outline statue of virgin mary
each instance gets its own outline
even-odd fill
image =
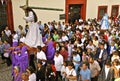
[[[35,12],[30,8],[25,6],[23,6],[22,9],[26,10],[24,11],[28,13],[28,16],[27,16],[23,18],[27,21],[26,22],[30,23],[28,32],[26,36],[25,41],[24,43],[29,46],[31,47],[35,47],[36,49],[37,46],[41,46],[41,47],[45,46],[42,40],[42,34],[40,34],[39,26],[37,22],[37,16]]]

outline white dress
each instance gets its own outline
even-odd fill
[[[37,22],[35,24],[34,19],[34,15],[32,11],[30,11],[28,15],[28,17],[24,17],[24,18],[27,22],[31,22],[29,26],[29,29],[25,39],[25,44],[26,44],[31,47],[35,47],[35,49],[38,45],[39,46],[43,47],[44,45],[43,41],[42,40],[42,35],[40,33],[39,26]]]

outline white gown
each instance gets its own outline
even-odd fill
[[[24,17],[24,18],[27,22],[31,22],[29,26],[29,29],[25,39],[25,44],[26,44],[31,47],[35,47],[35,49],[38,45],[39,46],[43,47],[44,45],[43,41],[42,40],[42,35],[40,33],[39,26],[37,22],[35,24],[34,20],[34,16],[32,11],[30,11],[28,15],[28,17]]]

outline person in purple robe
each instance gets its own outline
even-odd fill
[[[22,81],[22,80],[21,76],[22,72],[20,72],[20,67],[18,66],[14,66],[14,74],[16,74],[12,77],[14,77],[14,81]]]
[[[12,55],[11,53],[12,61],[12,75],[15,75],[13,73],[14,67],[18,65],[18,61],[15,56],[16,56],[16,54],[19,50],[20,52],[20,48],[14,48],[16,49],[12,50]]]
[[[48,38],[47,49],[47,59],[49,60],[53,60],[55,52],[55,49],[53,45],[53,41],[52,41],[51,37]]]
[[[21,72],[25,71],[28,66],[28,56],[27,47],[25,46],[23,46],[20,53],[19,51],[15,56],[15,57],[17,61],[17,65],[19,65],[21,69],[20,72]]]

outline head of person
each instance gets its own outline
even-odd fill
[[[38,60],[37,65],[38,68],[41,68],[42,66],[42,61],[40,60]]]
[[[68,62],[68,69],[71,70],[75,67],[74,66],[73,62]]]
[[[91,41],[90,39],[89,44],[92,45],[93,43],[92,39]]]
[[[89,63],[94,63],[94,58],[93,57],[89,57]]]
[[[31,9],[33,8],[31,8],[26,5],[20,7],[27,13],[31,12],[29,11],[33,12],[34,18],[34,22],[37,22],[38,19],[36,13]]]
[[[111,66],[111,62],[112,61],[108,60],[105,62],[105,66],[108,68],[112,67]]]
[[[17,27],[21,30],[23,30],[23,27],[20,25]]]
[[[16,33],[16,31],[13,31],[12,34],[15,35]]]
[[[72,54],[74,56],[78,55],[76,54],[78,53],[74,51]]]
[[[42,49],[42,47],[41,46],[37,46],[37,50],[39,53]]]
[[[14,66],[14,69],[13,70],[15,74],[19,74],[20,70],[20,67],[18,66]]]
[[[115,59],[112,64],[115,66],[118,66],[120,63],[120,61],[117,59]]]
[[[5,35],[5,31],[2,31],[1,34],[2,36]]]
[[[63,63],[64,66],[68,66],[68,61],[66,60],[64,60]]]
[[[4,40],[4,44],[8,44],[9,43],[8,40]]]
[[[89,53],[91,53],[92,49],[90,48],[88,48],[87,51]]]
[[[58,57],[59,55],[59,51],[57,51],[59,50],[55,51],[55,56]]]
[[[83,62],[82,67],[83,70],[86,70],[88,67],[88,62]]]
[[[10,27],[6,26],[5,30],[9,30],[9,28]]]
[[[100,45],[101,50],[102,49],[104,49],[104,44],[102,42]]]
[[[113,46],[115,45],[115,42],[113,40],[110,45]]]
[[[34,70],[32,66],[29,66],[26,70],[29,75],[33,74],[34,72]]]
[[[27,72],[23,72],[21,76],[22,80],[24,81],[28,81],[28,78],[29,76]]]

